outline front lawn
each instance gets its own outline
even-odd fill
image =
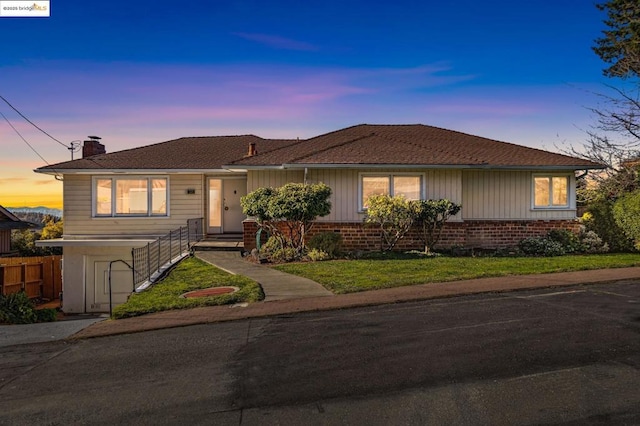
[[[184,259],[167,277],[144,292],[133,294],[125,304],[117,306],[112,313],[115,319],[136,316],[159,311],[246,302],[255,302],[263,299],[264,295],[259,284],[248,278],[227,273],[195,257]],[[198,298],[182,298],[178,296],[190,291],[221,286],[234,286],[241,289],[234,293]]]
[[[320,283],[333,292],[339,294],[402,286],[488,277],[535,274],[624,267],[640,266],[640,254],[617,254],[579,255],[552,257],[426,257],[418,258],[405,255],[388,255],[389,259],[345,260],[275,265],[277,270],[309,278]]]

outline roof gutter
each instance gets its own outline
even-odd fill
[[[468,165],[458,165],[454,164],[448,165],[425,165],[417,164],[413,165],[401,164],[304,164],[283,164],[280,169],[296,170],[333,168],[344,169],[435,169],[457,169],[480,170],[520,170],[524,171],[537,170],[565,170],[569,171],[582,170],[590,170],[605,169],[605,166],[593,166],[589,167],[584,165],[529,165],[521,166],[509,165],[499,166],[486,164]],[[253,167],[256,169],[263,169],[260,167]]]
[[[52,175],[69,174],[89,174],[93,175],[100,174],[152,174],[169,174],[167,173],[181,174],[219,173],[230,174],[236,171],[224,168],[216,169],[118,169],[100,168],[98,169],[56,169],[55,171],[46,169],[38,169],[32,170],[37,173]]]

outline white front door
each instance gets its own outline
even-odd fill
[[[222,179],[214,178],[209,178],[208,181],[208,233],[222,233],[222,214],[223,208]]]
[[[225,179],[223,182],[223,192],[224,196],[223,203],[223,221],[224,227],[223,231],[226,233],[243,233],[242,221],[247,217],[243,214],[240,202],[240,198],[246,195],[247,191],[247,179]]]
[[[216,234],[223,233],[240,233],[243,231],[242,222],[245,218],[242,212],[242,208],[240,204],[240,198],[246,194],[247,181],[246,178],[208,178],[208,233]]]

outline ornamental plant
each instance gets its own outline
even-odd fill
[[[416,200],[410,202],[414,221],[420,230],[420,235],[425,248],[425,253],[428,255],[440,239],[443,227],[449,218],[459,213],[462,206],[446,199],[439,200]]]
[[[277,239],[281,248],[285,250],[287,254],[294,253],[296,257],[300,257],[304,251],[306,234],[312,228],[314,220],[329,214],[331,210],[331,203],[329,199],[332,192],[330,187],[322,183],[316,184],[289,183],[279,188],[260,188],[241,198],[241,204],[244,214],[254,217],[259,228],[267,230],[271,237]]]
[[[366,216],[364,220],[365,224],[379,228],[381,232],[380,251],[391,251],[410,229],[414,221],[413,211],[409,201],[402,195],[395,196],[383,195],[372,195],[367,199],[368,206]]]
[[[617,225],[619,226],[628,237],[634,241],[635,248],[640,250],[640,190],[623,195],[613,204],[613,215]]]

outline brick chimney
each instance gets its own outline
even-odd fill
[[[255,155],[257,155],[257,151],[256,144],[255,142],[251,142],[249,145],[247,155],[244,157],[251,157]]]
[[[82,158],[89,157],[95,155],[101,154],[105,154],[106,152],[105,146],[99,142],[101,138],[97,136],[88,136],[88,140],[83,141]]]

